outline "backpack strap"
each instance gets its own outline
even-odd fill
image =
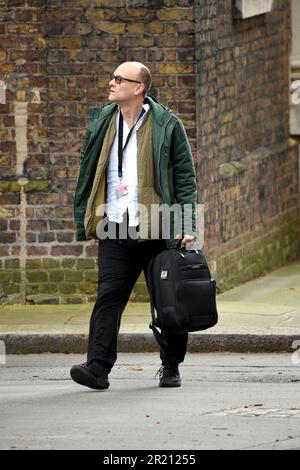
[[[155,327],[151,321],[148,328],[152,329],[154,336],[157,342],[164,352],[166,354],[167,343],[165,338],[162,332],[159,332],[159,331],[156,326]]]
[[[156,322],[156,321],[154,309],[154,288],[152,275],[152,271],[154,260],[154,256],[150,261],[148,268],[148,283],[149,291],[150,303],[152,322],[151,322],[154,326]]]
[[[150,305],[152,321],[150,322],[149,327],[153,332],[155,338],[158,343],[165,353],[167,345],[166,340],[162,332],[163,331],[159,332],[156,325],[155,309],[154,304],[154,287],[153,282],[152,271],[154,260],[154,256],[149,263],[148,272],[148,283],[149,289]]]

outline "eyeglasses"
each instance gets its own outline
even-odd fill
[[[115,76],[113,73],[111,76],[111,80],[115,80],[116,84],[121,84],[122,80],[129,81],[127,82],[132,82],[141,84],[142,82],[140,81],[129,79],[123,77],[119,75]]]

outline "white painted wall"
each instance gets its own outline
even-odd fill
[[[240,13],[242,18],[247,18],[266,13],[271,11],[273,2],[273,0],[236,0],[235,3],[236,8],[238,9]]]
[[[292,38],[291,54],[290,58],[291,74],[291,88],[290,117],[290,131],[291,135],[298,136],[300,135],[300,0],[291,0],[291,16]]]
[[[291,14],[292,22],[292,40],[291,61],[293,67],[293,62],[299,62],[298,66],[300,66],[300,0],[292,0],[292,16]]]

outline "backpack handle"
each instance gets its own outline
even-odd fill
[[[191,249],[185,247],[181,247],[181,243],[183,239],[184,238],[181,238],[176,242],[175,249],[177,249],[184,252],[184,251],[188,252],[195,251],[198,255],[199,253],[199,249],[195,248],[191,248]]]

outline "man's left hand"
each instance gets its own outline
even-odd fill
[[[192,235],[185,234],[181,242],[181,243],[180,247],[183,248],[187,246],[189,244],[195,241],[196,237]],[[175,238],[179,238],[181,237],[177,237]]]

